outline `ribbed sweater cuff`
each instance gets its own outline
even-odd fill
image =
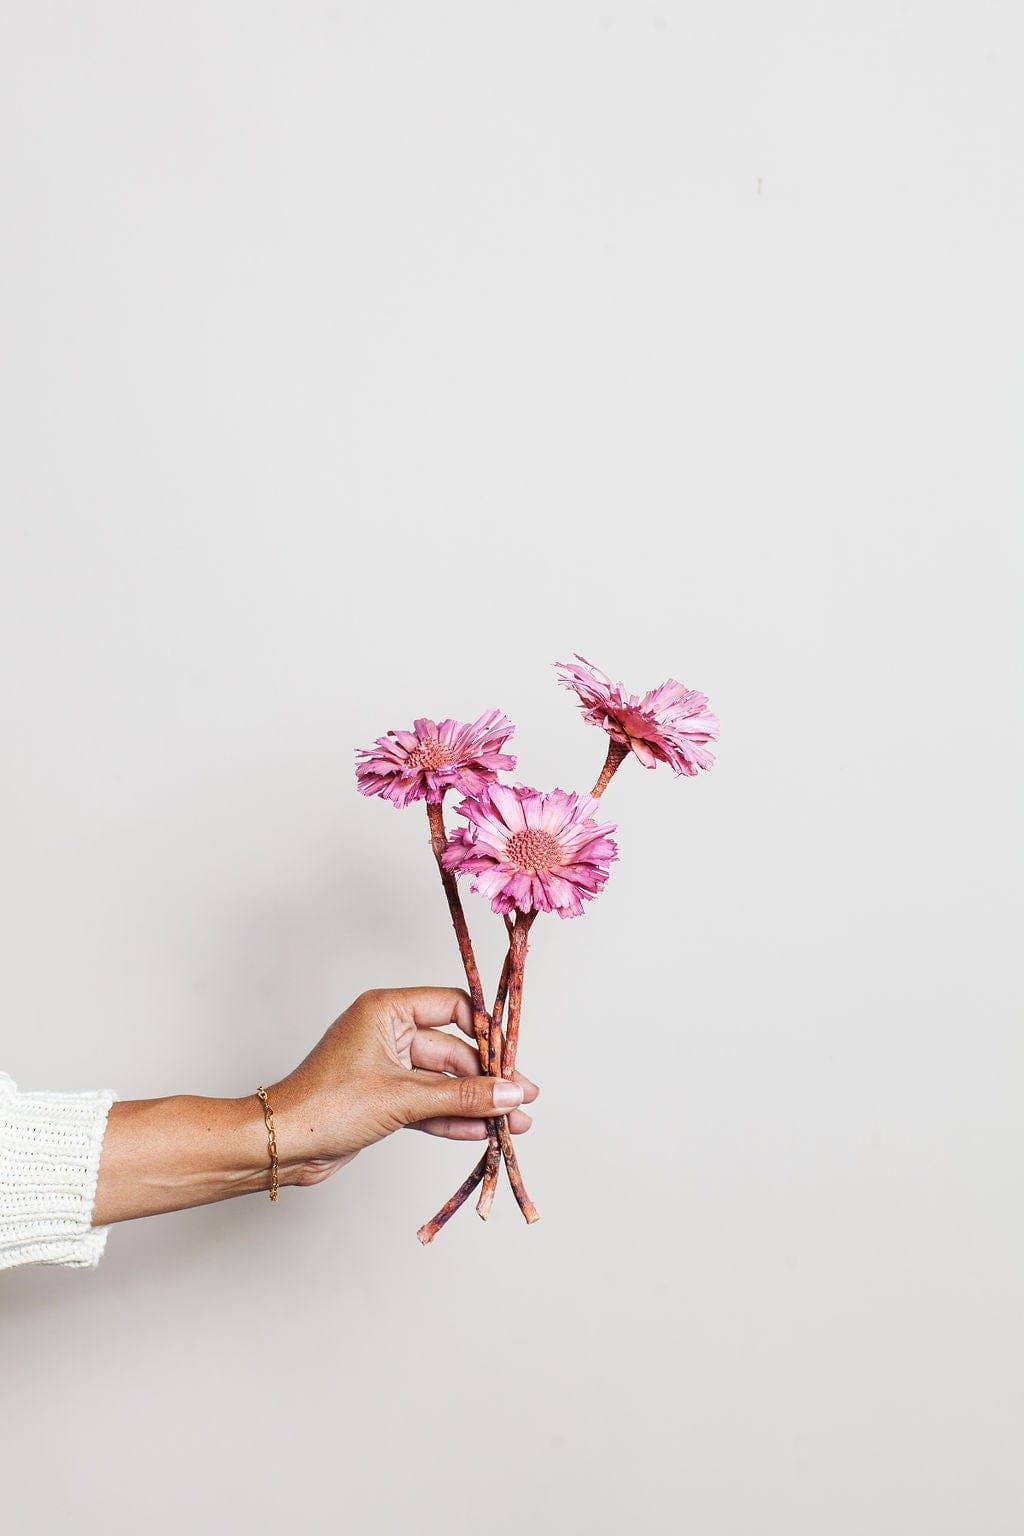
[[[108,1230],[91,1226],[101,1151],[109,1110],[117,1095],[108,1090],[81,1093],[19,1092],[10,1078],[0,1073],[0,1269],[34,1262],[88,1267],[97,1264],[104,1251]]]

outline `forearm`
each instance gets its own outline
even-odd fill
[[[110,1110],[103,1142],[92,1222],[97,1227],[124,1220],[197,1206],[270,1188],[270,1161],[262,1109],[255,1094],[242,1099],[222,1099],[192,1096],[115,1103]]]

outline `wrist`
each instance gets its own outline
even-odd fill
[[[316,1138],[313,1125],[309,1125],[310,1107],[299,1086],[290,1077],[266,1086],[265,1090],[274,1130],[277,1155],[277,1180],[279,1187],[301,1186],[312,1182],[308,1174],[316,1156],[315,1150]],[[271,1187],[272,1159],[269,1130],[261,1098],[254,1091],[251,1097],[239,1101],[246,1111],[255,1115],[255,1176],[259,1181],[258,1188],[268,1191]]]
[[[226,1176],[238,1181],[239,1193],[262,1192],[270,1190],[272,1166],[267,1126],[262,1104],[258,1095],[254,1091],[226,1102],[229,1107],[222,1122],[225,1134]],[[279,1163],[278,1183],[287,1183],[284,1167]],[[268,1089],[271,1109],[275,1108],[272,1089]]]

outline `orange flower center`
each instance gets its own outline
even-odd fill
[[[439,739],[428,739],[420,744],[409,753],[408,762],[411,767],[428,771],[434,771],[450,763],[453,759],[453,754],[450,748],[441,743]]]
[[[563,863],[562,850],[557,838],[545,829],[527,829],[512,834],[506,845],[506,855],[509,861],[525,873],[549,872],[560,867]]]

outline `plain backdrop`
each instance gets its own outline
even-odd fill
[[[1022,1047],[1013,967],[1014,707],[1011,504],[1020,484],[1021,22],[1012,3],[296,3],[8,3],[0,14],[0,504],[1,1065],[24,1087],[242,1094],[290,1069],[340,1009],[367,986],[461,979],[421,820],[354,793],[352,748],[416,716],[508,711],[527,783],[588,786],[605,746],[555,684],[549,663],[577,648],[641,691],[672,674],[708,692],[723,722],[719,766],[694,782],[627,764],[604,802],[620,825],[621,863],[583,920],[536,927],[520,1059],[544,1089],[522,1160],[543,1220],[527,1230],[505,1188],[486,1228],[468,1207],[429,1251],[413,1233],[471,1166],[471,1151],[401,1134],[324,1186],[115,1228],[98,1271],[19,1270],[0,1289],[2,1517],[13,1536],[176,1532],[670,1533],[710,1536],[1016,1536],[1024,1526]],[[500,960],[498,925],[478,899],[469,906],[489,973]]]

